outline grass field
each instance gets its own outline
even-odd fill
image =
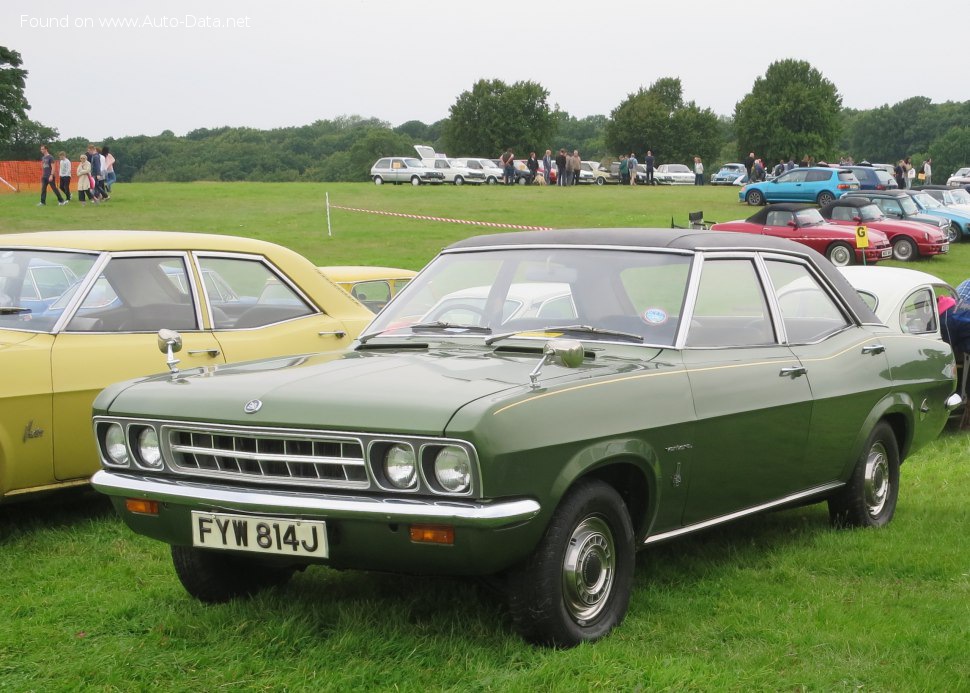
[[[282,589],[227,605],[205,606],[187,597],[173,573],[166,546],[135,535],[121,525],[106,502],[92,494],[58,496],[0,508],[0,596],[5,622],[0,632],[0,688],[13,691],[426,690],[483,691],[585,690],[760,691],[970,691],[970,436],[949,430],[903,465],[897,519],[883,531],[832,531],[824,506],[812,506],[745,520],[640,553],[629,616],[613,635],[600,643],[567,651],[534,650],[512,635],[502,598],[489,583],[310,569]],[[736,202],[736,188],[672,189],[414,188],[358,184],[160,184],[117,186],[115,199],[100,207],[35,207],[35,195],[0,195],[0,232],[68,228],[149,228],[241,234],[272,240],[294,248],[320,264],[387,264],[419,269],[441,247],[479,228],[333,210],[333,237],[327,237],[324,196],[343,206],[485,221],[558,227],[667,226],[695,209],[718,221],[746,216],[752,211]],[[911,264],[956,283],[970,275],[970,243],[944,257]]]

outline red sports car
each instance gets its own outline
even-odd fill
[[[857,262],[861,264],[874,264],[881,260],[892,257],[893,250],[885,234],[876,230],[868,230],[868,248],[857,248],[855,227],[851,228],[826,222],[816,206],[796,203],[779,203],[766,206],[747,219],[715,224],[710,229],[718,231],[741,232],[785,238],[806,245],[823,254],[836,266],[846,266]]]
[[[894,260],[908,261],[920,256],[927,256],[948,253],[949,245],[946,233],[930,225],[918,222],[887,218],[876,204],[864,198],[845,197],[824,206],[820,211],[823,218],[830,223],[854,228],[864,224],[869,229],[875,229],[884,233],[892,244]]]

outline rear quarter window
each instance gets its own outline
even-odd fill
[[[850,183],[855,182],[859,182],[854,173],[850,172],[841,172],[841,170],[838,174],[838,178],[840,182],[846,182]]]

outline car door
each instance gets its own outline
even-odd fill
[[[802,467],[812,408],[812,393],[796,355],[777,340],[767,298],[753,256],[704,260],[683,355],[692,393],[697,421],[689,492],[684,513],[685,526],[723,516],[781,498],[798,489],[798,472]]]
[[[805,194],[803,189],[806,176],[806,171],[796,169],[786,173],[762,187],[765,193],[766,200],[770,201],[801,201],[805,199]]]
[[[182,369],[224,362],[218,344],[210,332],[203,330],[198,298],[185,253],[126,253],[113,255],[103,267],[100,275],[67,319],[64,328],[55,335],[50,357],[51,368],[54,468],[57,479],[64,480],[87,476],[96,471],[99,459],[91,432],[91,407],[96,394],[110,383],[166,371],[165,357],[158,351],[157,332],[161,328],[176,329],[182,334],[183,348],[177,355]]]
[[[852,463],[852,451],[861,441],[867,418],[892,385],[891,375],[886,353],[887,338],[854,323],[845,307],[805,265],[790,261],[768,259],[765,265],[779,296],[778,305],[787,341],[804,372],[803,380],[810,385],[814,398],[804,471],[793,478],[804,488],[815,487],[841,479],[847,465]],[[797,286],[797,294],[786,289]]]
[[[311,301],[280,269],[262,257],[242,255],[195,253],[198,271],[202,277],[205,300],[218,346],[227,361],[232,362],[286,354],[296,354],[332,350],[349,345],[352,337],[342,322],[328,315]],[[220,292],[212,290],[215,277],[220,280]]]

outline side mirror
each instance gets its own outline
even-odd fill
[[[180,334],[176,331],[162,328],[157,335],[157,344],[160,351],[166,355],[166,364],[172,373],[177,373],[178,369],[176,367],[180,360],[176,359],[174,354],[182,349],[182,339]]]
[[[577,368],[582,364],[585,358],[585,350],[580,340],[556,339],[546,343],[543,350],[543,358],[529,375],[532,389],[538,388],[538,378],[543,367],[551,362],[567,368]]]
[[[853,221],[857,224],[861,223],[863,221],[862,220],[861,216],[854,216],[853,219]]]

